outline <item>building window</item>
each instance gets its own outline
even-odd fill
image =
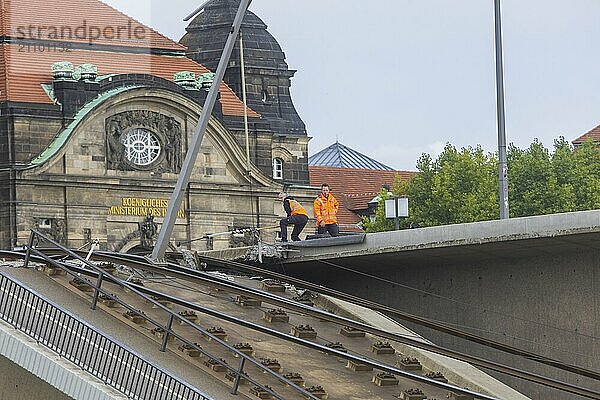
[[[139,128],[135,128],[127,132],[122,139],[123,144],[125,147],[125,158],[132,163],[139,166],[148,166],[158,159],[161,149],[160,143],[157,137],[151,132],[145,129]]]
[[[283,179],[283,162],[280,158],[276,158],[274,159],[273,160],[273,178],[276,179]]]
[[[43,229],[51,229],[52,227],[52,220],[47,218],[43,218],[45,219],[40,219],[38,223],[38,228]]]

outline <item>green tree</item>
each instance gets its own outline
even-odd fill
[[[549,214],[561,210],[562,200],[559,196],[559,187],[557,179],[552,167],[552,160],[549,152],[536,138],[527,150],[522,150],[511,144],[507,152],[508,170],[510,215],[514,217]]]
[[[367,217],[363,217],[362,221],[365,231],[369,233],[376,232],[390,231],[395,228],[394,221],[386,219],[385,214],[385,200],[389,198],[388,189],[382,189],[378,195],[379,199],[378,205],[376,209],[375,216],[372,220]]]
[[[401,222],[402,228],[416,222],[421,227],[497,219],[499,214],[498,181],[498,157],[493,154],[485,154],[480,147],[467,147],[459,151],[448,143],[435,161],[429,154],[423,154],[417,162],[417,174],[409,181],[396,180],[392,190],[394,196],[405,196],[409,198],[409,217]],[[554,143],[553,154],[536,139],[527,149],[521,149],[511,144],[507,152],[510,208],[510,217],[516,217],[595,209],[600,208],[600,145],[589,141],[575,148],[561,136]],[[394,222],[385,219],[384,202],[380,201],[374,221],[364,221],[368,232],[393,230]],[[381,193],[381,200],[387,199],[387,192]]]
[[[581,210],[600,209],[600,146],[589,139],[573,151],[574,165],[575,165],[572,180],[573,189],[575,193],[577,205],[575,210]]]
[[[510,211],[510,216],[515,217],[577,211],[600,208],[600,148],[592,142],[587,142],[576,149],[562,137],[554,141],[554,153],[552,154],[536,139],[525,151],[511,145],[508,154]]]
[[[430,226],[486,220],[492,218],[498,214],[497,178],[494,172],[497,168],[497,161],[493,155],[484,153],[481,147],[468,147],[457,151],[454,146],[447,144],[437,160],[433,161],[429,155],[423,154],[417,163],[418,172],[414,178],[408,182],[396,182],[393,189],[395,195],[409,197],[409,217],[404,224],[416,223],[420,226]]]
[[[561,136],[554,141],[554,153],[551,157],[552,171],[556,179],[557,187],[557,195],[560,206],[556,208],[557,212],[575,211],[577,208],[577,203],[576,192],[574,186],[577,174],[577,168],[573,152],[573,146]]]

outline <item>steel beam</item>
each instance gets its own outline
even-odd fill
[[[165,218],[160,229],[158,238],[152,252],[151,259],[155,261],[162,260],[168,245],[177,218],[177,214],[181,206],[184,194],[189,182],[192,170],[195,164],[203,137],[217,99],[221,82],[222,81],[244,17],[247,10],[252,0],[241,0],[232,26],[225,45],[211,86],[203,107],[197,127],[192,139],[188,150],[175,188],[170,198]]]

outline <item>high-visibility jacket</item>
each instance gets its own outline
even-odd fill
[[[326,198],[322,193],[315,199],[314,204],[314,215],[316,220],[318,226],[323,220],[325,224],[333,224],[337,223],[337,214],[339,206],[338,200],[330,193]]]
[[[302,207],[300,203],[293,198],[291,197],[287,197],[284,201],[284,208],[289,216],[298,215],[300,214],[309,217],[309,216],[306,210]],[[287,202],[289,205],[289,210],[286,203]]]

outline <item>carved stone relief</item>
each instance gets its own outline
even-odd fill
[[[60,244],[66,244],[66,227],[64,219],[54,218],[34,218],[34,223],[33,228],[56,242]],[[35,245],[40,245],[39,238],[40,237],[36,237],[36,241]]]
[[[140,242],[141,246],[150,249],[154,246],[154,239],[157,233],[158,225],[154,220],[154,216],[147,216],[143,222],[138,223],[139,227],[140,235]]]
[[[141,233],[139,229],[134,230],[136,231],[131,232],[120,240],[109,246],[109,249],[116,252],[122,252],[124,247],[129,243],[134,240],[141,238]]]
[[[134,110],[116,114],[106,119],[105,125],[107,148],[107,169],[130,171],[135,170],[151,170],[159,172],[168,172],[177,173],[181,170],[182,156],[182,133],[181,124],[174,118],[155,112],[147,110]],[[131,130],[140,128],[150,132],[160,142],[161,153],[155,161],[148,165],[139,165],[127,159],[124,138]]]

